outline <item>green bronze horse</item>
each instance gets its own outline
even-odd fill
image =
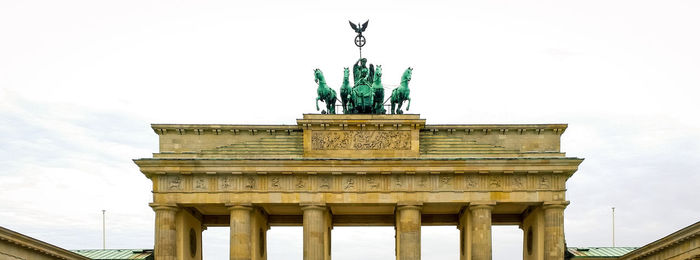
[[[340,90],[340,97],[343,109],[343,113],[348,114],[349,114],[351,109],[353,108],[348,108],[349,102],[350,102],[351,88],[349,82],[349,68],[345,67],[347,68],[344,68],[344,76],[342,84]]]
[[[403,114],[403,111],[401,109],[402,103],[405,101],[409,101],[406,108],[407,112],[410,108],[411,99],[410,98],[410,91],[408,87],[408,83],[410,82],[412,75],[412,71],[413,69],[409,67],[405,71],[402,76],[400,86],[393,90],[391,96],[391,114]]]
[[[373,108],[373,114],[385,114],[386,112],[383,106],[384,98],[384,90],[383,86],[381,82],[382,72],[382,68],[380,64],[375,67],[375,71],[372,84],[372,88],[374,93]]]
[[[316,103],[317,111],[319,110],[318,101],[320,100],[326,103],[326,110],[322,111],[322,114],[328,113],[329,114],[335,114],[335,104],[337,99],[335,90],[332,89],[327,86],[325,79],[321,70],[319,69],[315,69],[314,72],[315,77],[315,81],[318,85],[317,92],[318,96],[316,99]]]

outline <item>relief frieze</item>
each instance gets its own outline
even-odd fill
[[[411,150],[411,135],[410,131],[313,131],[311,138],[311,145],[313,150]]]
[[[535,191],[564,189],[565,177],[546,175],[498,175],[468,174],[464,175],[444,174],[393,174],[387,175],[381,174],[364,174],[360,175],[352,174],[317,175],[315,176],[282,174],[264,175],[212,176],[186,175],[164,176],[158,179],[160,183],[156,191],[171,192],[426,192],[449,191],[463,192],[476,191]]]

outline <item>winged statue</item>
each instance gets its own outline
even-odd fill
[[[360,23],[356,24],[352,23],[354,22],[349,21],[351,27],[354,31],[360,35],[362,35],[362,31],[363,32],[367,29],[368,23],[368,19],[366,22],[360,25]]]

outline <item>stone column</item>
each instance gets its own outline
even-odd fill
[[[543,204],[544,216],[544,260],[559,260],[564,258],[564,210],[569,203],[568,201],[550,201]]]
[[[421,205],[401,205],[397,206],[396,234],[397,260],[420,260],[421,256],[421,245],[420,241],[421,235]]]
[[[325,246],[324,248],[326,222],[325,219],[326,207],[320,204],[318,205],[302,205],[303,217],[303,260],[324,260],[325,256]]]
[[[492,236],[491,238],[492,211],[496,203],[494,202],[478,202],[476,203],[470,203],[469,209],[471,213],[472,227],[471,250],[472,260],[492,260]]]
[[[252,260],[252,254],[251,241],[252,237],[251,232],[252,228],[251,223],[251,218],[253,207],[250,205],[231,205],[227,204],[227,206],[230,211],[230,260]]]
[[[176,239],[177,237],[175,216],[179,208],[174,204],[165,204],[151,203],[150,205],[155,212],[155,234],[154,257],[155,260],[176,260]]]
[[[333,225],[332,222],[332,215],[330,211],[331,210],[327,210],[326,209],[324,218],[325,220],[324,227],[325,232],[324,245],[325,255],[324,260],[331,260],[331,242]]]
[[[460,231],[460,260],[467,260],[471,259],[470,252],[471,254],[471,214],[468,207],[464,207],[461,211],[458,218],[458,223],[457,227]]]

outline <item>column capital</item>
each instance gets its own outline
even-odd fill
[[[476,202],[471,202],[468,207],[470,209],[468,210],[481,209],[486,209],[491,210],[495,207],[496,203],[495,201],[478,201]]]
[[[423,203],[422,202],[410,201],[399,201],[396,206],[397,211],[398,210],[409,209],[414,209],[421,210],[423,205]]]
[[[167,210],[170,211],[178,211],[179,209],[179,208],[176,204],[172,203],[149,203],[149,206],[155,211]]]
[[[225,206],[227,209],[232,210],[247,210],[252,211],[254,208],[252,204],[248,203],[226,203]]]
[[[547,201],[543,203],[542,208],[546,210],[547,209],[564,209],[571,203],[568,201]]]
[[[300,203],[301,209],[302,211],[309,210],[326,210],[326,208],[327,208],[325,203]]]

